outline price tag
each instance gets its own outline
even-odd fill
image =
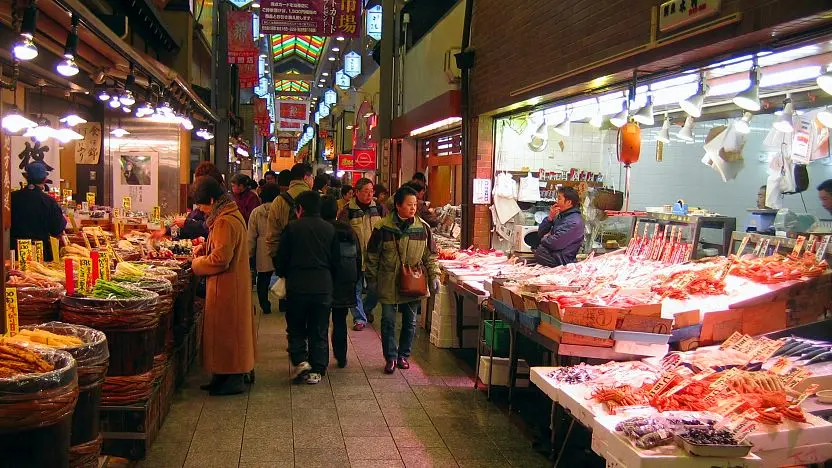
[[[798,236],[795,242],[793,250],[789,257],[795,258],[799,257],[806,241],[806,236]]]
[[[99,278],[100,278],[106,281],[109,281],[111,277],[111,258],[109,253],[105,252],[100,252],[98,259],[98,264]]]
[[[746,235],[741,242],[736,254],[738,257],[742,255],[742,253],[746,247],[750,239],[750,236]]]
[[[32,241],[28,239],[19,239],[17,242],[17,247],[19,267],[20,271],[26,271],[28,267],[29,262],[33,261],[32,252]]]
[[[729,380],[735,376],[738,372],[736,368],[732,368],[722,373],[724,374],[711,384],[710,388],[714,389],[714,391],[718,391],[722,390],[727,389],[729,384]]]
[[[63,199],[64,201],[68,201],[72,199],[73,191],[70,189],[63,189],[62,193]]]
[[[18,307],[17,288],[6,288],[5,290],[4,305],[6,317],[5,322],[5,336],[13,336],[17,334],[19,330],[18,321]]]
[[[737,410],[745,403],[739,394],[733,390],[729,389],[726,394],[731,396],[723,400],[719,401],[717,406],[713,411],[718,414],[722,415],[724,417],[735,412]]]
[[[810,372],[805,369],[801,367],[793,369],[786,374],[787,379],[782,381],[784,386],[788,388],[793,388],[795,387],[804,380],[809,377]]]
[[[738,395],[737,392],[729,388],[720,388],[722,389],[715,390],[706,395],[702,398],[702,402],[709,408],[716,408],[721,402]],[[710,387],[713,388],[713,385]]]
[[[121,209],[119,208],[113,208],[112,213],[113,218],[120,218],[121,216]]]
[[[804,402],[807,398],[813,394],[820,388],[820,384],[812,384],[808,386],[794,402],[793,404],[798,406]]]
[[[780,357],[769,370],[771,372],[775,374],[779,375],[790,365],[790,361],[784,357]]]
[[[756,431],[757,427],[755,420],[760,414],[754,409],[750,409],[742,414],[743,418],[734,428],[734,436],[737,441],[741,443],[746,439],[746,437]]]
[[[96,204],[96,194],[92,192],[87,192],[86,195],[86,201],[89,206],[92,206]]]
[[[86,248],[90,250],[92,249],[90,242],[86,233],[85,232],[81,232],[81,236]]]
[[[662,374],[662,375],[659,379],[650,390],[648,393],[648,398],[651,398],[659,394],[663,391],[669,387],[673,380],[676,376],[676,374],[672,372],[667,372]]]
[[[736,331],[734,331],[721,345],[720,343],[719,349],[723,350],[727,349],[731,347],[738,342],[743,338],[742,334]]]
[[[34,241],[33,246],[33,260],[39,263],[44,263],[44,245],[43,241],[37,240],[39,241]]]
[[[111,245],[108,245],[107,250],[111,258],[111,259],[115,259],[116,262],[120,263],[124,261],[120,255],[115,251]]]
[[[827,235],[822,237],[823,238],[817,250],[815,259],[819,263],[823,261],[830,242],[830,238],[832,238],[832,236]]]
[[[93,231],[91,234],[94,243],[97,248],[100,248],[101,246],[100,241],[99,241],[97,232]]]
[[[73,229],[73,231],[77,232],[78,230],[78,228],[75,220],[74,215],[71,211],[67,216]]]
[[[151,217],[150,219],[151,223],[159,223],[161,218],[160,213],[160,207],[155,205],[152,209],[151,213]]]
[[[760,244],[760,249],[759,256],[763,257],[768,255],[768,250],[770,246],[770,239],[766,239],[761,240],[763,241]]]
[[[87,295],[90,291],[90,284],[92,273],[92,263],[91,259],[87,258],[83,258],[79,261],[78,284],[78,293],[82,295]]]
[[[84,212],[90,211],[90,206],[88,202],[85,201],[81,203],[81,210]]]
[[[708,368],[692,377],[695,380],[700,381],[717,372],[712,368]]]
[[[50,247],[51,249],[53,262],[58,262],[59,258],[60,258],[59,241],[58,239],[54,237],[50,237]]]
[[[125,211],[125,213],[129,213],[131,210],[132,205],[131,198],[130,196],[126,196],[122,198],[122,207]]]

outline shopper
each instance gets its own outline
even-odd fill
[[[322,199],[321,215],[324,220],[332,223],[335,228],[340,252],[339,268],[333,280],[333,291],[332,318],[333,328],[331,338],[333,353],[340,369],[347,366],[347,316],[349,309],[357,305],[355,287],[361,271],[361,252],[359,243],[351,227],[347,224],[336,220],[337,208],[337,201],[335,197],[327,196]]]
[[[339,214],[350,201],[354,196],[354,188],[349,185],[342,185],[340,193],[340,197],[337,201],[337,206],[338,212]]]
[[[251,179],[249,176],[242,174],[237,174],[231,178],[231,190],[235,201],[244,219],[247,224],[251,213],[256,207],[260,205],[260,200],[250,187]]]
[[[274,272],[274,265],[266,244],[266,234],[269,224],[269,206],[279,194],[280,190],[276,184],[267,183],[263,186],[260,197],[263,204],[253,209],[248,225],[248,233],[249,255],[253,260],[257,274],[256,285],[258,298],[261,309],[264,314],[271,314],[271,305],[269,299],[269,289],[272,276]]]
[[[203,387],[213,395],[232,395],[244,392],[244,376],[254,368],[255,344],[255,334],[251,304],[251,292],[248,278],[249,264],[245,221],[232,198],[213,177],[198,177],[194,185],[193,196],[197,207],[207,215],[207,222],[210,232],[207,243],[197,247],[192,265],[194,274],[207,277],[203,325],[202,359],[204,369],[212,374],[211,383]]]
[[[287,190],[292,180],[292,174],[290,170],[284,169],[278,174],[277,179],[277,183],[281,190],[281,193]]]
[[[415,181],[421,183],[421,184],[426,186],[427,184],[427,180],[425,174],[422,172],[415,172],[413,176],[412,177],[411,181]]]
[[[265,172],[263,178],[267,184],[277,184],[277,174],[273,171],[269,171]]]
[[[281,233],[290,220],[296,219],[294,207],[296,198],[302,193],[311,189],[312,181],[312,169],[309,164],[299,163],[292,166],[291,175],[292,180],[285,191],[281,189],[281,194],[269,204],[268,227],[266,233],[266,244],[270,256],[273,260],[276,272],[280,270],[276,260]],[[281,311],[287,312],[286,303],[289,301],[280,301],[279,306]],[[283,176],[283,172],[280,173],[279,179]]]
[[[315,176],[313,183],[312,190],[318,192],[322,196],[327,194],[331,178],[327,173],[322,173]]]
[[[374,189],[374,198],[377,204],[384,206],[386,206],[389,198],[389,190],[382,184],[375,184]]]
[[[423,219],[431,228],[437,227],[440,223],[438,218],[435,213],[434,209],[429,207],[429,202],[425,202],[427,187],[417,180],[413,180],[408,185],[417,193],[418,207],[417,212],[419,217]]]
[[[179,239],[196,239],[200,237],[207,238],[209,233],[207,225],[205,224],[206,216],[200,209],[192,209],[188,214],[185,220],[179,228]],[[206,161],[202,161],[196,168],[194,172],[194,183],[198,177],[209,176],[217,180],[220,185],[224,188],[224,183],[222,174],[213,163]]]
[[[25,166],[24,175],[27,181],[26,187],[11,193],[10,198],[11,209],[10,246],[12,250],[17,250],[17,241],[23,239],[43,242],[44,261],[48,262],[53,260],[53,253],[50,247],[50,237],[60,237],[64,231],[67,222],[58,203],[51,197],[44,192],[48,171],[45,165],[41,162],[32,162]]]
[[[367,251],[367,243],[373,230],[374,225],[384,217],[386,212],[382,206],[376,204],[373,198],[373,182],[369,179],[363,178],[358,180],[355,186],[355,195],[339,214],[338,220],[351,226],[359,241],[362,253]],[[374,320],[373,310],[378,302],[376,294],[369,289],[363,299],[364,281],[363,276],[356,282],[356,296],[357,304],[353,311],[354,330],[359,331],[365,329],[368,320],[371,324]],[[362,272],[366,272],[366,265],[362,265]]]
[[[828,179],[823,182],[817,187],[819,197],[822,207],[828,212],[832,215],[832,179]]]
[[[209,176],[213,178],[218,181],[223,188],[225,187],[225,183],[223,174],[219,170],[214,164],[208,161],[203,161],[195,168],[194,175],[194,182],[199,177],[205,176]]]
[[[288,224],[282,231],[277,257],[277,274],[286,279],[288,310],[286,316],[289,353],[293,365],[292,378],[310,384],[318,384],[328,368],[329,354],[328,333],[333,290],[333,275],[337,274],[340,257],[339,245],[334,226],[321,218],[321,197],[317,192],[306,190],[295,198],[295,211],[298,219]]]
[[[534,250],[535,261],[539,264],[550,267],[574,263],[583,242],[585,227],[579,206],[579,195],[573,187],[564,187],[558,191],[556,204],[551,207],[549,214],[541,223],[538,229],[538,244]]]
[[[404,265],[422,270],[431,289],[436,292],[439,287],[439,269],[430,228],[416,215],[418,204],[415,192],[409,187],[401,187],[394,195],[395,211],[376,224],[368,244],[365,266],[365,273],[370,290],[375,291],[382,306],[382,317],[381,330],[383,351],[386,362],[384,373],[394,373],[395,368],[408,369],[414,335],[416,330],[417,310],[421,297],[400,294],[400,276]],[[397,344],[395,333],[397,310],[402,314],[401,333]]]

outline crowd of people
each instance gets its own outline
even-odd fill
[[[196,168],[192,194],[196,209],[190,213],[180,231],[180,237],[207,236],[207,242],[197,249],[192,263],[194,274],[205,278],[205,312],[203,336],[203,367],[212,374],[211,382],[202,387],[213,395],[230,395],[244,392],[246,382],[253,382],[256,341],[251,292],[251,278],[256,285],[257,299],[264,315],[277,309],[286,314],[288,349],[292,366],[292,379],[297,383],[318,384],[329,366],[330,345],[338,367],[347,367],[348,319],[353,330],[362,331],[375,320],[374,310],[381,305],[381,332],[386,374],[408,368],[421,299],[439,288],[439,269],[430,228],[438,223],[436,215],[424,199],[427,187],[421,172],[391,195],[386,188],[364,177],[351,186],[325,173],[314,175],[311,165],[300,163],[281,173],[267,172],[259,183],[242,174],[234,175],[226,186],[219,170],[206,161]],[[269,296],[275,276],[285,281],[285,296],[275,308]],[[402,317],[400,335],[395,333],[399,313]]]

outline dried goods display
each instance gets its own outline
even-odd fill
[[[20,344],[4,343],[0,343],[0,378],[11,378],[25,374],[51,372],[55,367],[35,352]]]
[[[778,283],[787,281],[798,280],[805,277],[815,277],[820,275],[828,268],[827,261],[817,262],[814,255],[810,254],[792,257],[775,254],[770,256],[762,257],[747,255],[735,261],[731,274],[748,278],[756,282],[766,284]]]
[[[19,288],[41,288],[46,289],[53,288],[57,288],[62,286],[61,282],[57,281],[54,276],[49,276],[33,271],[26,271],[24,272],[13,270],[9,274],[9,278],[6,284],[9,286]]]
[[[85,343],[80,339],[73,336],[55,334],[45,330],[35,329],[21,329],[17,335],[1,338],[0,341],[27,343],[35,343],[44,345],[55,348],[63,348],[83,345]]]

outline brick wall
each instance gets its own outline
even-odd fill
[[[544,95],[563,88],[637,66],[642,67],[664,61],[659,67],[674,67],[697,58],[697,54],[707,57],[744,47],[758,46],[804,30],[831,24],[820,15],[832,7],[828,1],[810,0],[722,0],[721,16],[741,11],[743,20],[725,28],[643,53],[635,57],[548,85],[521,95],[510,96],[513,91],[648,43],[650,38],[651,8],[659,5],[660,0],[576,0],[566,1],[516,0],[509,2],[494,0],[477,0],[474,5],[472,24],[472,45],[476,51],[476,60],[472,75],[472,115],[480,115],[532,97]]]

